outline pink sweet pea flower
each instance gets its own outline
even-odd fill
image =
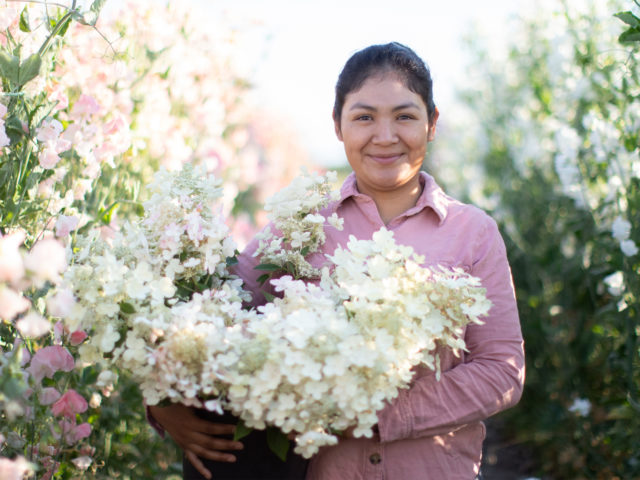
[[[51,323],[45,318],[35,311],[32,311],[20,319],[16,323],[16,327],[24,337],[34,338],[38,338],[50,332],[51,328]]]
[[[75,418],[76,414],[85,412],[88,407],[87,401],[79,394],[75,390],[71,389],[61,395],[63,396],[54,403],[51,409],[53,414],[57,416],[61,415],[71,419]]]
[[[30,463],[23,457],[18,457],[14,459],[0,458],[0,479],[7,480],[22,480],[28,474],[33,472]]]
[[[69,335],[69,340],[72,346],[76,346],[81,344],[86,338],[87,338],[88,334],[81,330],[77,330],[73,332]]]
[[[0,319],[9,320],[13,319],[18,314],[28,310],[31,305],[30,301],[19,293],[10,288],[0,286]]]
[[[64,436],[65,441],[68,445],[72,445],[76,443],[80,440],[89,436],[91,432],[91,426],[87,423],[76,425],[75,419],[70,420],[61,419],[58,424],[60,430],[60,434],[52,429],[53,436],[58,439],[62,436]]]
[[[3,147],[10,145],[10,139],[6,133],[6,130],[3,121],[0,121],[0,148]]]
[[[54,148],[47,147],[39,154],[38,159],[40,166],[45,169],[53,169],[57,164],[61,160],[58,154]]]
[[[25,232],[16,232],[4,236],[0,236],[0,282],[6,282],[15,283],[24,276],[24,267],[22,257],[20,253],[19,248],[22,244],[25,238]]]
[[[62,396],[56,389],[51,387],[44,388],[39,394],[38,398],[41,405],[48,405],[52,404],[58,400]]]
[[[90,95],[82,94],[78,100],[75,103],[72,109],[72,116],[75,118],[93,115],[100,111],[100,106],[96,99]]]
[[[57,220],[55,226],[55,233],[56,237],[65,237],[69,235],[71,231],[75,230],[79,223],[79,218],[75,216],[60,215]]]
[[[51,378],[57,371],[63,371],[68,372],[74,369],[75,362],[70,353],[64,348],[60,346],[55,345],[42,348],[36,352],[31,361],[30,366],[26,369],[32,376],[36,382],[40,382],[45,377]]]
[[[54,295],[48,298],[46,302],[48,314],[55,317],[64,318],[70,314],[76,302],[72,291],[68,289],[62,289],[57,291]]]
[[[24,260],[24,265],[26,269],[34,274],[36,278],[36,283],[41,285],[47,280],[57,284],[60,278],[59,274],[65,270],[67,266],[65,248],[57,240],[48,238],[41,240],[34,245]]]
[[[43,121],[40,127],[36,129],[36,137],[38,141],[46,143],[55,143],[58,139],[63,130],[63,126],[57,119],[53,119]]]

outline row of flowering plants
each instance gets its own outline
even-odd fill
[[[634,36],[638,12],[637,2],[537,2],[535,10],[515,20],[504,54],[489,54],[476,42],[472,49],[477,62],[471,70],[477,85],[465,93],[470,122],[464,130],[477,132],[477,139],[468,143],[464,168],[457,170],[468,176],[453,183],[471,185],[465,195],[494,213],[506,237],[516,286],[527,355],[527,382],[520,406],[504,416],[515,440],[534,447],[539,456],[538,473],[555,478],[637,478],[640,474],[640,457],[637,447],[640,412],[640,359],[638,338],[640,321],[640,147],[638,133],[640,125],[640,66]],[[473,156],[476,166],[466,165]]]
[[[0,6],[0,251],[0,478],[161,478],[181,470],[176,449],[153,433],[145,420],[141,390],[125,375],[81,359],[80,351],[87,348],[87,333],[65,321],[77,308],[72,295],[61,283],[73,251],[78,251],[77,239],[92,232],[103,238],[114,237],[125,220],[143,213],[144,186],[160,166],[175,170],[190,162],[225,180],[220,210],[244,212],[230,228],[249,236],[251,212],[278,182],[266,182],[256,187],[243,170],[270,178],[273,168],[283,169],[283,162],[299,163],[299,158],[264,161],[270,150],[284,149],[264,141],[238,97],[249,87],[234,67],[234,34],[219,19],[202,25],[201,16],[174,5],[149,2],[122,2],[113,9],[102,0],[91,2],[3,2]]]

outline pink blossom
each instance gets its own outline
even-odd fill
[[[65,318],[70,314],[76,302],[72,291],[68,289],[60,289],[52,296],[47,299],[47,311],[49,315],[60,318]]]
[[[65,270],[67,265],[65,248],[57,240],[48,238],[41,240],[34,245],[24,260],[24,267],[35,275],[38,284],[41,284],[48,280],[54,283],[58,282],[60,278],[59,274]]]
[[[17,321],[16,326],[17,328],[23,336],[31,338],[38,338],[50,332],[51,327],[51,323],[37,312],[33,311]]]
[[[72,445],[76,443],[80,440],[89,436],[91,432],[91,426],[87,422],[76,426],[75,418],[70,420],[65,419],[59,420],[58,425],[60,430],[59,434],[52,429],[53,436],[58,439],[63,436],[68,445]]]
[[[51,387],[46,387],[39,393],[38,397],[40,404],[45,405],[49,405],[57,401],[61,396],[61,395],[56,389]]]
[[[72,116],[77,118],[78,117],[89,116],[98,113],[100,110],[100,106],[94,97],[84,94],[83,93],[73,106],[72,112]]]
[[[4,118],[6,116],[7,112],[8,111],[6,106],[4,104],[0,103],[0,118]]]
[[[23,457],[18,457],[12,460],[0,457],[0,479],[5,480],[21,480],[28,474],[32,472],[32,469],[28,461]]]
[[[6,133],[6,130],[4,126],[4,122],[0,122],[0,148],[3,147],[10,145],[10,139]]]
[[[68,236],[70,232],[76,229],[79,223],[79,218],[75,216],[60,215],[57,220],[55,226],[55,233],[56,237],[64,237]]]
[[[42,122],[41,126],[37,128],[36,133],[36,137],[40,142],[55,143],[64,129],[62,124],[58,120],[54,119],[50,119]]]
[[[61,344],[62,342],[62,336],[64,335],[65,331],[64,324],[60,321],[59,321],[54,324],[53,330],[54,336],[54,343],[57,344]]]
[[[19,293],[10,288],[4,287],[0,287],[0,318],[7,320],[11,320],[18,314],[28,310],[31,305],[31,302]]]
[[[23,242],[25,237],[25,232],[16,232],[4,236],[0,236],[0,282],[6,282],[15,283],[23,277],[24,273],[24,267],[22,258],[19,249]]]
[[[75,362],[70,353],[64,348],[60,346],[55,345],[42,348],[36,352],[31,361],[30,366],[26,369],[32,376],[36,382],[40,382],[45,377],[50,378],[58,371],[63,371],[68,372],[74,369]]]
[[[0,10],[0,30],[5,30],[12,26],[18,19],[19,11],[13,8],[3,6]]]
[[[76,330],[70,334],[69,339],[72,346],[76,346],[82,343],[87,337],[87,333],[81,330]]]
[[[85,412],[88,407],[87,401],[79,394],[75,390],[71,389],[66,392],[55,402],[51,408],[53,414],[57,416],[61,415],[71,419],[75,418],[76,414]]]
[[[43,149],[43,150],[38,157],[38,160],[41,167],[45,169],[53,169],[57,164],[60,160],[59,156],[56,152],[54,148],[47,147]]]

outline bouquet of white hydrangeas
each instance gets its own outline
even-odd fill
[[[463,331],[468,322],[479,323],[491,306],[478,280],[460,270],[421,267],[424,260],[409,247],[397,245],[391,232],[381,228],[370,240],[357,240],[351,237],[346,249],[339,248],[329,258],[335,269],[324,268],[319,285],[285,276],[271,282],[283,296],[259,308],[259,313],[246,328],[255,341],[253,364],[257,366],[249,384],[233,386],[229,391],[230,407],[248,426],[261,429],[268,425],[276,425],[285,433],[296,432],[296,452],[308,458],[318,451],[319,446],[336,444],[339,439],[332,433],[354,427],[354,435],[372,437],[372,428],[377,422],[377,412],[409,385],[415,366],[423,365],[438,371],[440,366],[434,352],[438,345],[450,347],[456,352],[464,348]]]
[[[95,235],[79,238],[73,264],[64,277],[78,302],[66,321],[72,330],[87,329],[91,337],[80,349],[81,359],[126,369],[140,384],[145,401],[151,405],[167,400],[217,411],[230,410],[249,428],[277,427],[284,433],[295,432],[296,452],[308,458],[322,446],[338,443],[335,433],[354,427],[354,435],[371,437],[378,411],[410,383],[415,366],[423,365],[438,371],[437,345],[458,351],[464,348],[463,331],[468,322],[479,323],[491,306],[478,280],[459,270],[421,267],[424,261],[412,248],[395,244],[392,233],[382,228],[369,240],[350,239],[346,248],[338,248],[319,272],[304,257],[319,250],[325,239],[325,225],[342,228],[342,221],[334,215],[326,218],[320,213],[335,197],[331,192],[332,176],[304,175],[268,203],[274,230],[265,229],[258,251],[261,270],[285,275],[271,281],[281,296],[255,310],[242,309],[242,301],[249,299],[240,280],[229,275],[226,264],[236,251],[222,217],[213,213],[211,204],[222,195],[217,182],[188,167],[178,174],[159,172],[150,188],[154,195],[145,204],[145,217],[137,224],[128,224],[108,242]]]
[[[221,349],[219,331],[234,324],[242,316],[241,303],[248,295],[241,289],[242,281],[229,275],[226,260],[235,256],[235,245],[221,215],[213,210],[216,200],[222,196],[220,183],[205,173],[188,166],[176,174],[160,170],[149,187],[152,196],[144,205],[144,217],[137,223],[127,224],[109,240],[102,239],[97,231],[77,239],[73,263],[65,275],[65,283],[76,299],[76,304],[65,321],[71,330],[83,329],[90,333],[89,340],[79,348],[81,360],[91,363],[101,363],[126,369],[141,385],[145,400],[151,405],[165,399],[201,406],[201,399],[219,393],[215,378],[207,377],[204,365],[211,354]]]

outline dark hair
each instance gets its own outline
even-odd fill
[[[333,113],[334,119],[339,123],[346,96],[351,92],[357,90],[372,76],[389,72],[399,75],[404,81],[408,89],[421,96],[426,106],[429,121],[431,122],[435,114],[435,105],[433,99],[431,75],[429,69],[421,58],[411,48],[396,42],[382,45],[372,45],[357,52],[349,58],[339,76],[335,89],[335,99]]]

